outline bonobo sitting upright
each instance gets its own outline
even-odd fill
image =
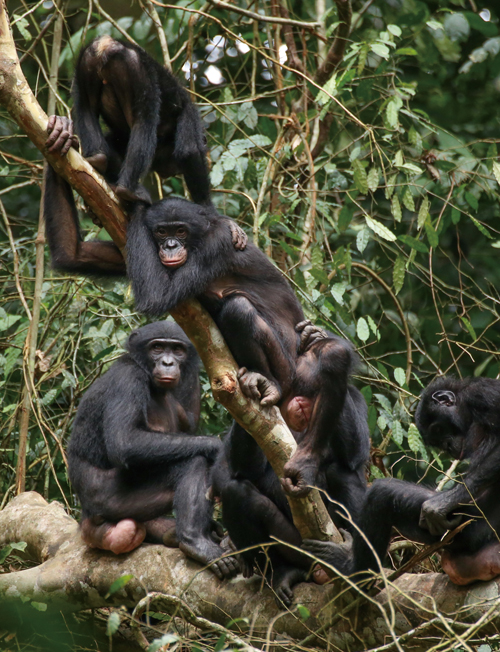
[[[203,126],[197,110],[191,101],[188,93],[173,75],[159,64],[141,48],[125,41],[118,41],[106,35],[97,38],[81,51],[77,62],[73,84],[74,117],[76,132],[81,140],[83,154],[95,168],[105,176],[108,181],[116,185],[116,192],[122,199],[150,201],[148,191],[138,183],[151,168],[164,178],[182,173],[194,201],[210,205],[210,187],[206,157],[206,143]],[[109,128],[107,135],[103,135],[99,121],[100,116]]]
[[[194,435],[199,420],[200,398],[198,358],[193,346],[178,325],[170,322],[157,322],[133,331],[127,341],[127,352],[87,390],[78,408],[68,449],[69,476],[82,505],[81,535],[88,545],[121,554],[133,550],[145,540],[178,547],[189,557],[207,566],[221,579],[234,576],[240,569],[234,557],[220,558],[226,553],[218,544],[220,532],[212,518],[212,503],[206,497],[211,484],[211,469],[221,447],[218,438]],[[167,516],[173,508],[176,516],[175,521]]]
[[[462,519],[474,519],[445,549],[441,559],[443,568],[455,584],[467,584],[476,580],[489,580],[500,574],[500,508],[498,498],[500,491],[500,380],[478,378],[461,380],[438,378],[423,392],[416,414],[416,424],[426,444],[442,449],[456,459],[469,458],[470,465],[463,479],[448,491],[436,492],[421,486],[397,480],[376,480],[368,493],[361,514],[359,524],[381,561],[385,558],[393,526],[408,539],[428,544],[439,541],[445,532],[458,526]],[[374,555],[361,536],[357,532],[342,545],[308,540],[302,547],[347,575],[371,570],[378,571],[379,567]]]

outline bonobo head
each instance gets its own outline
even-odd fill
[[[201,242],[203,237],[210,226],[209,217],[215,215],[214,209],[205,208],[182,199],[169,199],[158,202],[149,208],[145,214],[145,221],[158,247],[158,254],[162,265],[170,269],[176,269],[185,264],[188,258],[188,253],[196,248]]]
[[[443,377],[435,380],[423,391],[415,416],[416,425],[425,443],[448,452],[453,457],[459,459],[463,457],[465,440],[471,420],[468,410],[461,399],[461,392],[465,390],[464,380]]]
[[[126,347],[135,362],[150,375],[151,382],[157,389],[166,390],[172,390],[176,388],[181,378],[186,372],[186,366],[198,368],[198,359],[194,347],[179,326],[175,322],[163,321],[147,325],[132,332],[127,341]]]

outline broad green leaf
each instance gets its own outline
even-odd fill
[[[403,203],[404,205],[409,211],[414,212],[415,210],[415,205],[412,193],[411,192],[409,187],[407,187],[403,196]]]
[[[405,48],[400,48],[395,51],[395,55],[404,56],[418,56],[418,52],[414,48],[408,47],[403,47]]]
[[[426,194],[423,200],[419,209],[418,215],[417,222],[418,229],[421,229],[425,223],[429,210],[429,206],[430,202]]]
[[[404,256],[398,255],[395,261],[393,271],[393,280],[394,290],[396,295],[400,292],[404,284],[406,268],[405,267],[406,262]]]
[[[41,405],[46,406],[51,404],[55,398],[58,392],[57,388],[50,390],[44,394],[43,398],[41,398],[40,403]]]
[[[299,613],[300,619],[304,621],[306,620],[311,616],[310,612],[308,608],[301,604],[297,604],[297,609]]]
[[[339,214],[338,223],[338,227],[341,232],[345,231],[349,225],[352,219],[353,212],[350,206],[344,205]]]
[[[387,105],[386,110],[386,117],[388,125],[393,128],[396,128],[398,124],[398,115],[399,109],[394,101],[390,101]]]
[[[44,612],[47,610],[47,604],[45,603],[33,601],[30,603],[32,607],[39,611]]]
[[[387,26],[387,30],[392,34],[397,37],[399,37],[402,35],[402,31],[400,27],[398,25],[394,24],[390,24],[388,25]]]
[[[361,162],[357,159],[352,162],[353,172],[353,177],[354,183],[356,187],[362,194],[366,194],[368,191],[367,175],[365,170]]]
[[[391,242],[397,239],[395,235],[386,227],[382,224],[376,220],[365,214],[365,220],[368,226],[371,230],[382,238],[386,240]]]
[[[390,52],[388,47],[386,45],[379,43],[373,43],[371,46],[371,50],[377,55],[387,60],[389,57]]]
[[[8,330],[10,327],[22,318],[21,315],[12,315],[6,314],[6,316],[2,318],[0,318],[0,331]]]
[[[367,320],[371,330],[375,336],[379,339],[380,339],[380,334],[376,324],[371,316],[367,315]]]
[[[402,216],[402,212],[400,203],[397,194],[394,194],[394,195],[391,202],[391,212],[396,222],[401,222]]]
[[[392,412],[392,408],[391,404],[389,400],[386,396],[382,394],[377,393],[374,395],[377,400],[381,406],[386,412],[390,413]]]
[[[214,648],[214,652],[222,652],[220,651],[224,648],[226,641],[226,634],[223,633],[219,638]]]
[[[160,638],[154,639],[147,649],[147,652],[158,652],[161,648],[174,643],[180,639],[177,635],[169,634],[165,634]]]
[[[106,635],[111,636],[115,634],[119,627],[121,622],[119,612],[114,611],[109,614],[106,629]]]
[[[331,101],[330,96],[334,96],[337,94],[336,83],[336,78],[337,76],[335,72],[331,78],[327,81],[323,87],[318,93],[316,97],[316,101],[321,107]]]
[[[460,221],[461,216],[461,212],[457,209],[456,208],[452,208],[451,215],[452,223],[455,225],[459,223]]]
[[[134,577],[133,574],[124,574],[112,583],[106,595],[106,599],[122,588]]]
[[[467,202],[472,209],[477,212],[477,211],[479,207],[478,199],[473,194],[469,192],[465,192],[464,196]]]
[[[343,306],[344,303],[343,296],[345,292],[348,285],[346,281],[342,281],[344,282],[337,283],[333,285],[330,291],[332,295],[336,302]]]
[[[379,169],[376,167],[372,167],[369,172],[367,176],[367,183],[368,187],[371,192],[375,192],[377,190],[380,173]]]
[[[478,230],[485,236],[489,239],[493,239],[493,237],[488,231],[478,220],[471,216],[470,217],[470,218]]]
[[[370,230],[367,228],[362,228],[358,233],[356,239],[356,246],[359,252],[363,253],[370,239]]]
[[[368,340],[369,336],[369,328],[366,320],[362,317],[358,319],[357,326],[357,334],[360,340],[364,342]]]
[[[500,187],[500,163],[499,163],[495,161],[493,163],[493,172],[497,182],[499,185]]]
[[[382,433],[387,426],[387,422],[384,416],[382,415],[380,415],[377,419],[377,425]]]
[[[412,452],[417,453],[421,450],[421,439],[420,434],[415,424],[411,423],[409,427],[407,436],[410,449]]]
[[[404,431],[400,422],[394,419],[392,426],[392,438],[397,445],[402,446],[403,443]]]
[[[472,325],[470,321],[466,317],[462,316],[460,318],[463,323],[467,329],[473,340],[475,341],[477,340],[477,336],[475,330]]]
[[[373,479],[381,479],[385,478],[384,474],[382,472],[379,468],[374,465],[370,465],[370,475],[371,475]]]
[[[404,163],[403,153],[402,150],[398,150],[398,151],[395,156],[394,161],[394,165],[397,167],[401,167]]]
[[[221,162],[217,161],[214,165],[211,170],[210,175],[211,184],[214,188],[219,186],[223,182],[224,176],[224,170],[222,166]]]
[[[429,249],[427,245],[424,242],[420,241],[413,237],[408,235],[399,235],[398,239],[409,246],[413,249],[419,252],[424,253],[428,253]]]
[[[386,187],[385,192],[386,199],[390,199],[394,191],[397,178],[397,173],[395,173],[388,179]]]
[[[394,376],[397,383],[402,387],[405,385],[406,381],[406,377],[404,369],[403,369],[399,367],[394,370]]]

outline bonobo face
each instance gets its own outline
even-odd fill
[[[158,338],[151,341],[148,346],[148,356],[154,385],[161,389],[174,389],[178,384],[180,377],[182,364],[186,361],[188,353],[186,345],[178,340]]]
[[[189,228],[185,223],[177,221],[178,222],[160,223],[155,225],[152,232],[159,249],[159,257],[162,264],[166,267],[173,269],[180,267],[185,264],[188,256],[187,243],[189,239]]]
[[[448,452],[452,457],[459,459],[463,456],[466,431],[463,425],[456,395],[452,390],[444,388],[435,389],[431,386],[424,392],[416,414],[416,420],[417,426],[426,444]]]

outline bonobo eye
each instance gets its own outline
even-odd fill
[[[176,231],[176,236],[180,238],[185,238],[187,235],[187,229],[184,227],[179,227]]]
[[[164,348],[163,344],[159,343],[157,343],[152,346],[151,350],[156,353],[160,353],[162,352]]]
[[[173,346],[173,352],[177,354],[181,354],[185,352],[185,349],[183,345],[179,344]]]
[[[163,226],[158,226],[160,227],[156,227],[155,232],[157,235],[162,236],[162,237],[167,235],[168,234],[168,230],[167,227]]]
[[[456,398],[455,394],[451,391],[445,390],[438,390],[432,394],[432,399],[437,403],[444,406],[449,407],[456,405]]]

